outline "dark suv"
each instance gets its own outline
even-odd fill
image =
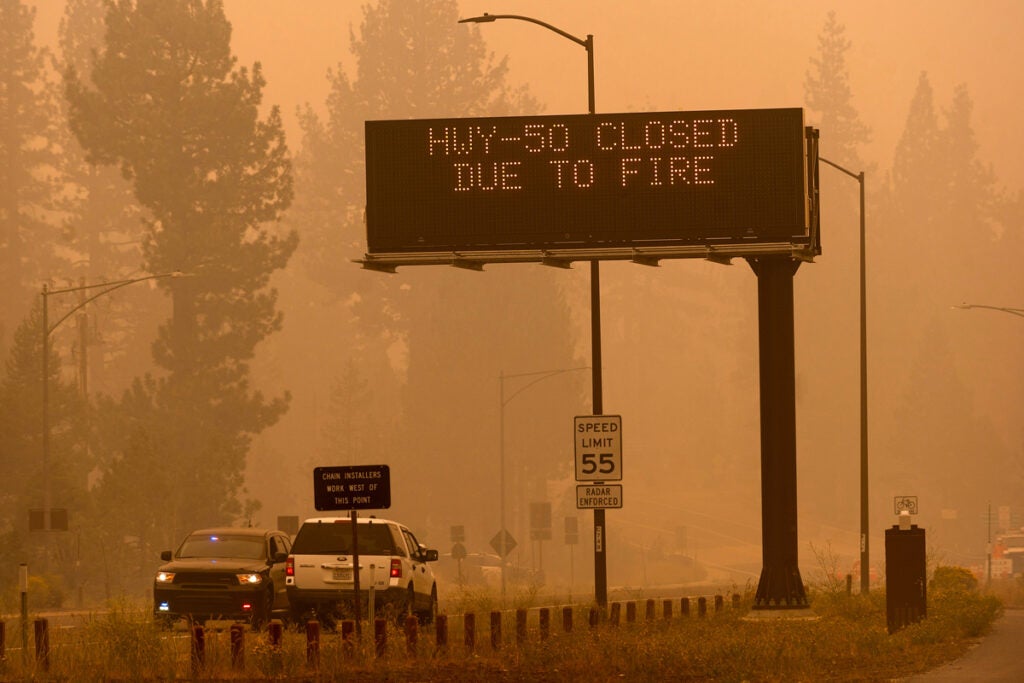
[[[275,610],[287,614],[288,606],[285,585],[285,563],[291,548],[291,542],[287,534],[279,530],[228,527],[196,530],[188,535],[176,551],[163,551],[160,558],[166,563],[159,567],[154,580],[154,615],[157,620],[167,625],[182,617],[201,622],[210,619],[241,620],[250,621],[256,629],[269,620]]]

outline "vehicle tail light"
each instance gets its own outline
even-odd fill
[[[392,578],[401,578],[402,574],[402,569],[401,560],[397,559],[391,559],[390,576]]]
[[[289,556],[286,560],[285,574],[289,577],[294,577],[295,573],[294,562],[294,556]]]
[[[251,611],[252,609],[252,604],[250,603],[243,603],[242,606],[242,610],[245,611]]]

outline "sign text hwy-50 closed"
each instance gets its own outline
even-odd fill
[[[574,424],[575,477],[577,481],[591,482],[622,481],[622,428],[621,415],[595,415],[593,416],[575,416]]]

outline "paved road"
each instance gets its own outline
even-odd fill
[[[994,626],[993,631],[985,637],[962,658],[922,675],[904,680],[907,683],[969,683],[973,682],[996,683],[1020,683],[1024,678],[1024,609],[1008,610]]]

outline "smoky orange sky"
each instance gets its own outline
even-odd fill
[[[594,34],[597,110],[603,112],[646,110],[688,110],[802,106],[804,80],[828,11],[834,9],[852,46],[846,56],[856,108],[875,135],[864,156],[884,170],[891,166],[892,151],[905,123],[910,98],[921,70],[928,71],[939,106],[948,101],[956,84],[966,83],[973,99],[975,129],[984,158],[990,161],[999,179],[1013,187],[1024,185],[1024,129],[1019,125],[1021,98],[1020,64],[1024,64],[1024,3],[1014,0],[864,0],[828,3],[811,0],[630,0],[464,0],[459,4],[463,18],[483,14],[518,14],[538,18],[579,37]],[[226,13],[234,28],[233,45],[240,64],[261,61],[267,79],[266,102],[280,104],[289,124],[293,148],[299,146],[294,107],[307,102],[321,108],[327,92],[326,70],[339,65],[354,66],[348,50],[350,26],[358,31],[364,3],[356,0],[225,0]],[[549,113],[573,113],[587,110],[585,50],[537,26],[516,20],[480,25],[482,36],[497,57],[508,56],[511,83],[528,85]],[[52,45],[64,6],[62,0],[38,1],[37,35],[40,41]]]

